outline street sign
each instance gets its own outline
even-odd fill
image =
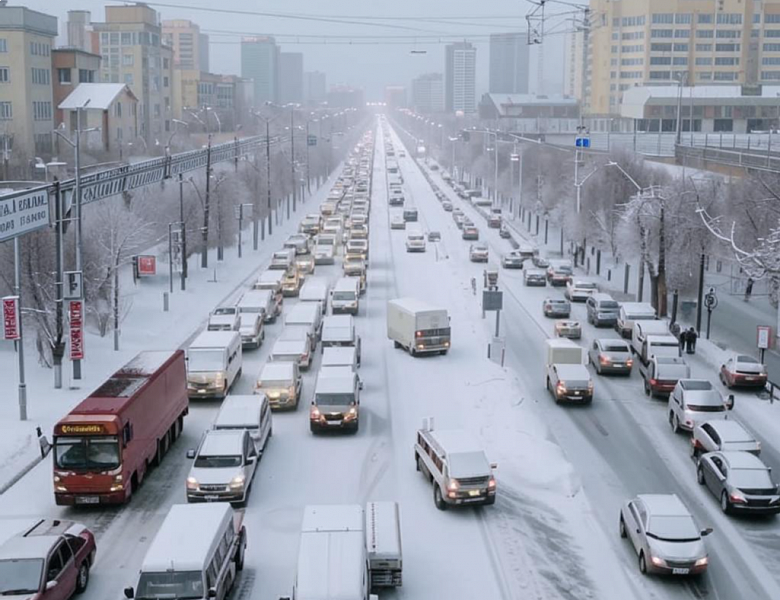
[[[759,325],[757,328],[757,348],[763,350],[770,349],[772,346],[772,327]]]
[[[139,255],[137,258],[137,270],[139,276],[149,276],[156,275],[156,257],[153,255]]]
[[[483,290],[483,300],[482,305],[483,311],[500,311],[503,307],[503,292],[495,290]]]
[[[520,160],[520,156],[517,154],[514,153],[510,155],[510,161],[513,162],[519,162]]]
[[[2,298],[3,325],[4,337],[5,340],[20,340],[20,325],[19,296],[8,296]]]
[[[307,139],[308,146],[316,146],[317,144],[317,137],[314,135],[309,135]]]
[[[70,361],[84,360],[83,317],[83,302],[80,300],[74,300],[69,302],[69,307],[68,311],[69,319],[70,347]]]
[[[712,312],[717,307],[718,303],[718,299],[715,293],[712,289],[705,295],[705,306],[708,311]]]
[[[66,300],[78,300],[83,299],[83,275],[81,271],[63,272],[64,281],[63,298]]]
[[[43,188],[9,197],[0,198],[0,242],[5,241],[36,230],[44,228],[50,225],[51,221],[50,207],[47,188]]]
[[[575,146],[579,148],[590,148],[591,146],[591,142],[590,138],[582,137],[575,139]]]

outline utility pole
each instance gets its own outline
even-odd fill
[[[309,163],[310,165],[309,136],[309,122],[307,119],[306,124],[306,168],[307,186],[307,190],[310,197],[311,194],[311,187],[310,170]]]
[[[18,389],[18,397],[20,420],[27,421],[27,397],[25,375],[24,352],[23,321],[21,277],[21,251],[20,236],[14,237],[14,293],[17,298],[18,339],[16,342],[16,347],[18,359],[18,376],[19,380]]]
[[[269,236],[272,235],[272,215],[271,168],[270,141],[270,120],[265,120],[266,128],[266,169],[267,173],[266,188],[267,186],[268,232]]]
[[[696,320],[696,331],[700,333],[701,331],[702,314],[703,310],[704,288],[705,258],[705,255],[703,252],[700,257],[698,292],[698,296]]]
[[[297,188],[297,183],[295,173],[295,156],[294,139],[295,135],[294,128],[294,121],[295,109],[293,106],[291,109],[290,133],[291,153],[291,168],[292,198],[293,212],[296,212]],[[289,204],[288,205],[288,211],[287,218],[290,219]]]
[[[203,245],[201,257],[201,266],[204,270],[208,268],[208,247],[209,227],[210,205],[210,189],[211,167],[211,134],[208,135],[207,157],[205,195],[204,218],[202,233],[202,241]]]
[[[179,185],[180,217],[181,225],[181,261],[182,261],[180,277],[181,290],[186,291],[187,265],[186,232],[186,225],[184,213],[184,199],[183,186],[184,182],[182,173],[178,175]]]

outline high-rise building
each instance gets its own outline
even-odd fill
[[[476,48],[469,42],[458,42],[446,46],[445,69],[445,109],[451,112],[476,113]]]
[[[206,46],[209,38],[200,33],[200,26],[188,20],[165,20],[162,24],[162,32],[164,43],[173,49],[174,68],[185,70],[208,71],[208,64],[202,64],[202,52],[201,45],[205,36]]]
[[[199,37],[199,62],[202,71],[210,71],[210,44],[209,35],[200,32]]]
[[[780,79],[780,0],[634,0],[628,1],[590,0],[591,23],[585,36],[583,111],[591,115],[614,115],[619,113],[623,91],[633,86],[674,84],[681,79],[685,84],[700,85],[777,83]]]
[[[529,46],[527,42],[527,34],[523,33],[490,34],[489,93],[524,94],[529,92]]]
[[[80,10],[68,10],[67,33],[66,37],[68,47],[77,49],[88,52],[92,52],[92,41],[91,34],[92,30],[91,23],[91,15],[90,11]]]
[[[444,92],[444,76],[440,73],[428,73],[420,76],[412,80],[412,106],[415,112],[424,114],[431,113],[439,113],[445,111]]]
[[[391,85],[385,87],[384,100],[387,107],[390,109],[406,108],[407,104],[407,91],[405,86]]]
[[[279,101],[283,104],[292,103],[299,104],[303,103],[304,98],[303,91],[303,53],[280,52],[279,57]]]
[[[273,37],[263,36],[243,38],[241,44],[241,76],[246,79],[251,79],[254,83],[254,100],[257,106],[262,105],[266,102],[279,102],[279,49]]]
[[[100,82],[127,84],[138,100],[138,133],[148,144],[156,141],[163,143],[163,136],[171,130],[171,120],[173,116],[173,50],[163,42],[162,31],[156,11],[143,3],[105,7],[106,23],[92,23],[102,57]]]
[[[52,66],[51,51],[53,41],[58,34],[57,18],[22,7],[10,7],[3,4],[0,8],[0,80],[0,159],[4,150],[11,151],[6,157],[11,164],[23,164],[37,156],[45,158],[52,155],[53,105],[51,73]]]
[[[582,99],[583,91],[583,75],[586,67],[583,65],[584,57],[584,40],[585,32],[572,21],[570,26],[570,30],[565,33],[564,44],[564,71],[563,90],[564,96],[572,98]]]
[[[307,106],[315,106],[325,101],[327,92],[326,81],[326,74],[318,71],[306,72],[304,78],[304,94]]]

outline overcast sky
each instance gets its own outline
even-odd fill
[[[318,70],[326,73],[328,85],[345,84],[361,87],[367,91],[367,99],[380,99],[385,85],[402,85],[409,87],[412,78],[422,73],[444,71],[444,46],[451,38],[432,40],[437,36],[454,36],[471,41],[477,46],[477,94],[487,91],[489,47],[486,37],[491,33],[527,30],[525,16],[532,5],[521,0],[394,0],[387,2],[372,0],[164,0],[159,4],[148,2],[164,19],[183,18],[196,22],[211,39],[211,72],[240,75],[240,48],[238,43],[242,34],[277,34],[282,51],[303,52],[305,71]],[[11,0],[10,4],[20,4],[58,17],[62,33],[69,9],[91,10],[93,21],[103,21],[105,4],[121,4],[97,0]],[[545,92],[560,92],[563,78],[563,35],[549,35],[544,46]],[[538,45],[532,51],[531,91],[537,91]],[[316,18],[283,18],[263,15],[229,14],[228,10],[275,13]],[[318,40],[295,36],[347,36],[340,39]],[[322,22],[319,17],[353,22]],[[400,20],[373,20],[369,17],[392,17]],[[210,12],[193,9],[206,7]],[[58,43],[67,42],[63,35]],[[390,25],[383,28],[372,24]]]

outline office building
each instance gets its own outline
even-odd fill
[[[66,35],[68,47],[77,49],[88,52],[93,52],[92,38],[91,15],[90,11],[80,10],[69,10],[68,15],[67,28]]]
[[[406,87],[395,85],[385,86],[384,99],[385,105],[390,109],[406,108],[407,104],[407,92]]]
[[[208,43],[208,37],[200,33],[200,26],[188,20],[165,20],[162,24],[162,32],[164,43],[173,49],[173,60],[174,68],[185,70],[208,71],[208,64],[201,64],[202,55],[201,46],[205,37],[206,47]]]
[[[266,102],[279,102],[279,49],[273,37],[264,36],[244,38],[241,42],[241,78],[254,80],[254,100],[257,106],[261,106]]]
[[[280,52],[279,57],[279,100],[281,104],[295,103],[296,104],[302,104],[304,99],[303,88],[304,77],[303,72],[303,53]]]
[[[23,7],[0,6],[0,152],[7,150],[11,153],[7,157],[9,164],[25,164],[36,156],[44,158],[50,157],[52,153],[53,112],[51,71],[52,65],[51,51],[53,42],[58,33],[57,18]]]
[[[200,32],[199,37],[199,43],[198,47],[200,68],[204,71],[210,71],[210,44],[209,35]]]
[[[780,0],[633,0],[629,1],[590,0],[592,20],[585,44],[583,109],[587,113],[594,116],[619,114],[623,91],[636,86],[674,84],[678,81],[696,86],[739,84],[748,85],[776,83],[780,81]]]
[[[353,108],[357,109],[365,107],[364,93],[362,89],[342,85],[331,87],[327,94],[327,100],[328,108],[334,109]]]
[[[489,88],[490,93],[519,94],[526,94],[529,90],[529,61],[530,47],[527,42],[527,34],[523,33],[490,34]]]
[[[92,23],[102,59],[100,83],[126,83],[138,100],[138,134],[148,145],[156,142],[163,143],[164,136],[170,132],[173,115],[173,49],[164,44],[157,12],[145,4],[139,3],[121,6],[106,6],[105,11],[106,23]]]
[[[584,44],[585,32],[580,28],[578,28],[576,22],[571,20],[568,31],[564,34],[564,69],[563,94],[568,97],[582,99],[583,91],[583,77],[586,67],[583,63],[584,59]]]
[[[326,100],[327,87],[326,84],[326,74],[318,71],[306,72],[304,78],[304,97],[308,106],[317,106]]]
[[[444,76],[440,73],[428,73],[415,78],[412,82],[412,106],[415,112],[422,114],[437,113],[442,113],[445,109],[444,94]]]
[[[476,112],[476,48],[470,43],[464,42],[446,45],[445,68],[445,109],[449,112],[459,112],[468,114]]]
[[[51,68],[52,72],[51,78],[52,82],[54,117],[55,128],[63,122],[63,115],[59,105],[80,85],[86,83],[95,83],[99,81],[101,59],[100,55],[91,53],[74,47],[53,49],[51,54],[52,64]]]

